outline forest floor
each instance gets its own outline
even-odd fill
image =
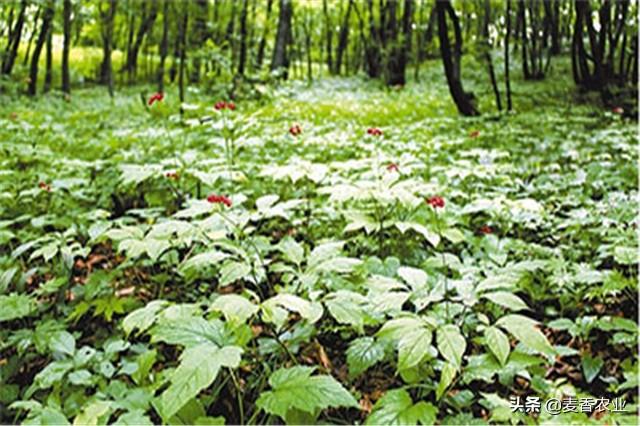
[[[110,99],[103,88],[77,90],[67,101],[55,95],[1,100],[0,114],[0,422],[159,423],[354,423],[482,424],[521,421],[585,424],[637,424],[638,358],[637,122],[580,99],[565,75],[534,83],[514,82],[515,113],[458,118],[443,83],[427,70],[422,83],[388,90],[357,78],[288,83],[276,89],[260,88],[261,98],[235,101],[233,110],[198,91],[189,91],[182,120],[175,90],[149,107],[150,90],[130,87]],[[544,401],[573,397],[582,402],[605,397],[610,403],[588,412],[550,413]],[[539,397],[543,407],[531,413],[512,412],[511,398]],[[482,111],[493,109],[489,91],[474,83]],[[623,412],[612,411],[615,397],[627,401]]]

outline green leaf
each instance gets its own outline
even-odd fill
[[[452,243],[455,244],[459,243],[465,240],[464,234],[458,229],[454,228],[448,228],[448,229],[443,230],[442,235]]]
[[[480,296],[487,299],[492,302],[511,310],[519,311],[520,310],[529,310],[528,306],[523,302],[521,298],[509,292],[503,291],[498,291],[496,292],[486,293]]]
[[[464,337],[457,326],[451,324],[441,327],[437,332],[437,345],[439,350],[443,357],[458,369],[461,367],[462,359],[462,355],[464,354],[466,347],[466,341]]]
[[[383,359],[385,354],[385,345],[371,337],[363,337],[355,339],[351,342],[346,352],[348,366],[350,375],[354,377],[359,375],[375,364]]]
[[[219,286],[222,287],[226,286],[246,277],[250,274],[252,269],[251,266],[243,262],[230,261],[225,263],[220,270]]]
[[[420,224],[412,222],[397,222],[395,225],[403,234],[410,229],[423,236],[433,247],[437,247],[441,239],[438,233],[428,229],[424,226]]]
[[[614,258],[616,262],[622,265],[633,265],[638,263],[638,251],[637,247],[630,247],[618,246],[614,248]]]
[[[66,331],[56,331],[51,337],[49,341],[49,346],[51,350],[63,353],[69,355],[73,355],[75,351],[75,338],[71,334]]]
[[[127,425],[136,426],[153,426],[154,423],[151,421],[149,417],[145,415],[143,410],[133,410],[125,413],[119,416],[113,424],[115,426],[129,426]]]
[[[310,302],[292,294],[281,293],[269,299],[262,303],[263,319],[267,322],[274,323],[279,329],[284,323],[288,315],[288,311],[296,312],[310,323],[316,323],[322,316],[324,311],[322,305],[316,302]]]
[[[585,380],[587,383],[591,383],[597,376],[601,369],[604,364],[603,360],[600,358],[595,358],[590,355],[584,355],[582,358],[582,368]]]
[[[204,269],[212,265],[217,264],[221,261],[229,257],[229,254],[215,250],[211,250],[206,252],[196,255],[186,260],[180,265],[179,269],[182,273],[192,270],[199,270]]]
[[[164,320],[160,321],[150,330],[151,340],[154,343],[159,341],[175,345],[181,345],[187,348],[209,343],[218,346],[223,346],[224,338],[223,334],[224,328],[222,321],[214,319],[209,321],[199,317],[189,317],[173,320]]]
[[[69,360],[62,361],[55,361],[49,364],[34,377],[34,384],[40,389],[45,389],[50,387],[57,383],[59,383],[68,371],[73,367],[73,363]]]
[[[400,267],[397,272],[399,276],[403,278],[411,287],[414,291],[422,288],[427,284],[428,275],[423,270],[415,268],[409,267]]]
[[[510,353],[510,344],[508,338],[501,330],[496,327],[491,326],[484,329],[484,333],[485,341],[488,347],[498,360],[504,367]]]
[[[418,424],[427,425],[433,425],[436,419],[437,411],[436,407],[429,403],[421,401],[414,405],[409,393],[403,389],[394,389],[386,392],[384,396],[377,401],[373,408],[372,412],[366,420],[366,425],[414,425]]]
[[[304,249],[301,244],[300,244],[290,237],[286,237],[279,243],[278,248],[284,255],[288,260],[300,266],[304,258]]]
[[[35,301],[25,294],[11,293],[12,294],[0,296],[0,322],[13,320],[31,315],[36,310]]]
[[[440,381],[436,390],[436,399],[440,400],[444,393],[453,381],[456,375],[457,367],[450,363],[445,363],[441,372],[441,377]]]
[[[111,407],[111,403],[108,401],[95,401],[89,405],[79,414],[75,418],[73,424],[76,425],[84,425],[95,426],[98,424],[99,418],[105,415],[110,411]]]
[[[122,326],[127,336],[133,331],[136,327],[141,333],[147,330],[155,321],[158,313],[169,304],[167,301],[159,300],[154,300],[142,308],[136,310],[127,315],[122,322]]]
[[[256,403],[258,407],[271,414],[277,415],[284,419],[291,407],[309,413],[331,407],[358,407],[358,403],[352,395],[338,382],[332,377],[327,375],[311,376],[315,368],[310,367],[296,366],[291,368],[282,368],[274,372],[269,379],[269,384],[273,387],[271,391],[262,392]]]
[[[398,369],[404,369],[413,367],[417,365],[428,355],[432,338],[432,333],[426,322],[419,318],[413,317],[404,317],[394,319],[389,321],[378,331],[377,336],[383,339],[391,339],[397,342],[398,350]]]
[[[538,323],[530,318],[516,314],[513,314],[502,317],[495,323],[506,330],[526,346],[545,355],[551,356],[555,356],[555,351],[541,331],[536,327]]]
[[[205,343],[185,350],[182,355],[180,364],[171,377],[171,385],[159,396],[159,403],[163,419],[168,420],[201,391],[211,385],[222,367],[236,368],[240,364],[242,350],[238,347],[230,346],[219,348],[209,343]]]
[[[227,320],[228,321],[235,321],[243,323],[254,314],[258,311],[259,308],[244,297],[234,294],[219,295],[210,306],[210,310],[214,310],[221,311]]]
[[[335,318],[338,323],[351,325],[362,331],[364,322],[366,298],[358,293],[345,290],[339,290],[339,291],[329,294],[325,300],[325,303],[331,315]]]

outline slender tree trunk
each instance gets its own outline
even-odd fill
[[[126,69],[127,69],[130,82],[135,78],[137,70],[137,65],[139,52],[145,37],[152,28],[157,16],[158,8],[158,0],[149,0],[150,7],[148,14],[144,14],[139,28],[136,34],[135,40],[131,48],[127,57]],[[146,7],[146,3],[143,3],[143,7]]]
[[[510,84],[510,55],[509,42],[511,35],[511,24],[512,20],[511,15],[511,0],[506,0],[506,14],[505,12],[506,22],[505,38],[504,47],[504,64],[505,86],[507,102],[507,110],[512,112],[511,82]]]
[[[179,97],[181,105],[180,109],[181,116],[184,112],[182,105],[185,101],[185,89],[184,85],[185,75],[185,68],[187,41],[187,36],[186,38],[188,23],[188,8],[184,8],[183,12],[182,21],[181,25],[179,26],[180,52],[180,60],[178,77],[179,81]]]
[[[269,25],[272,8],[273,0],[267,0],[265,18],[265,23],[259,44],[256,59],[256,68],[260,69],[264,60],[264,54],[266,46],[266,42],[268,35]]]
[[[160,93],[164,92],[164,83],[165,65],[166,59],[168,52],[168,44],[169,22],[169,0],[163,0],[163,29],[162,36],[159,48],[160,60],[157,73],[158,91]]]
[[[349,25],[349,21],[353,3],[353,0],[347,0],[348,2],[346,11],[340,31],[338,39],[338,44],[336,52],[336,58],[332,74],[340,74],[340,70],[342,65],[343,56],[348,45]]]
[[[187,41],[190,46],[195,49],[201,48],[209,37],[209,32],[207,29],[208,14],[209,16],[208,0],[198,0],[194,3],[196,14],[193,16],[191,30],[187,37]],[[202,64],[200,58],[194,55],[191,62],[191,71],[189,76],[189,80],[194,83],[200,81]],[[227,29],[228,39],[232,41],[233,33],[233,25],[232,27]],[[233,9],[232,20],[234,19],[235,9],[235,4],[237,0],[232,1]],[[189,2],[188,2],[183,6],[179,6],[186,8]]]
[[[2,64],[2,74],[10,75],[17,56],[19,46],[21,39],[25,21],[27,4],[27,0],[22,0],[15,26],[10,32]]]
[[[49,33],[55,9],[54,10],[55,5],[53,0],[48,0],[44,8],[42,16],[42,23],[31,59],[30,72],[30,78],[28,88],[28,94],[32,96],[36,95],[37,90],[38,64],[41,52]]]
[[[108,91],[111,98],[114,98],[114,79],[112,63],[112,48],[114,28],[114,22],[117,9],[117,0],[109,0],[109,6],[106,12],[100,9],[101,21],[102,28],[103,56],[101,71],[101,83],[107,85]]]
[[[333,40],[333,25],[330,13],[329,14],[327,0],[323,0],[323,11],[324,19],[326,59],[327,67],[330,74],[334,68],[333,63],[333,46],[332,48]]]
[[[71,0],[63,0],[63,31],[64,37],[62,55],[62,91],[67,94],[70,94],[70,80],[69,59],[71,39],[71,21],[72,7]]]
[[[484,0],[484,14],[483,37],[485,40],[486,46],[485,55],[485,59],[487,63],[489,75],[495,98],[498,111],[502,111],[502,105],[500,93],[498,86],[493,64],[491,52],[492,50],[492,44],[490,40],[489,27],[491,16],[491,11],[490,0]]]
[[[38,23],[42,11],[42,7],[39,7],[37,10],[33,20],[32,26],[32,30],[27,44],[27,48],[23,60],[23,66],[26,66],[28,63],[30,55],[33,42],[35,40],[36,34],[38,34],[37,27],[38,29]]]
[[[51,90],[52,78],[52,54],[53,56],[52,47],[52,38],[53,32],[51,28],[50,28],[47,35],[46,42],[46,59],[44,84],[43,89],[43,93],[47,93]]]
[[[291,0],[280,0],[279,4],[280,8],[277,32],[271,66],[271,71],[280,72],[284,79],[288,78],[289,58],[287,50],[290,38],[291,38],[291,24],[293,12],[293,9]]]
[[[438,17],[438,31],[440,43],[440,49],[445,72],[450,92],[459,112],[466,116],[474,116],[479,114],[472,102],[472,94],[468,93],[464,91],[460,77],[460,64],[462,44],[462,36],[458,18],[449,0],[436,0],[437,13]],[[447,25],[447,14],[451,20],[454,30],[455,44],[452,50]]]
[[[307,78],[310,83],[313,79],[312,70],[312,54],[311,31],[312,19],[308,10],[304,15],[303,25],[303,29],[305,41],[306,58],[307,66]]]
[[[238,75],[244,75],[247,55],[247,24],[248,4],[248,0],[243,0],[240,18],[240,48],[238,66]]]

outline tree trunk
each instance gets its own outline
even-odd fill
[[[179,82],[179,99],[181,104],[180,109],[180,114],[183,115],[184,111],[182,105],[185,101],[185,89],[184,85],[185,75],[186,47],[187,49],[187,37],[186,37],[188,22],[188,8],[184,8],[183,13],[181,25],[179,25],[180,54],[180,60],[178,76]]]
[[[238,68],[238,74],[244,76],[247,53],[247,22],[248,4],[248,0],[243,0],[242,8],[240,18],[240,42]]]
[[[28,94],[32,96],[36,95],[37,89],[38,66],[39,58],[49,33],[55,9],[54,10],[55,5],[53,0],[49,0],[44,7],[44,10],[42,16],[42,24],[34,49],[31,60],[28,90]]]
[[[325,28],[325,44],[326,60],[327,66],[329,73],[332,73],[334,68],[333,63],[332,48],[333,38],[333,26],[330,14],[329,15],[327,0],[323,0],[324,30]]]
[[[165,65],[166,59],[168,52],[168,44],[169,22],[169,0],[163,0],[163,29],[162,36],[159,48],[160,58],[160,62],[158,68],[157,74],[158,92],[164,92],[164,83]]]
[[[380,11],[380,29],[376,28],[374,13],[373,0],[368,0],[369,23],[370,41],[365,50],[367,62],[367,73],[370,78],[375,78],[379,77],[382,71],[381,63],[382,61],[381,53],[382,49],[382,33],[383,17],[382,8]]]
[[[114,28],[114,23],[117,6],[117,0],[109,0],[109,7],[106,12],[99,9],[101,17],[102,25],[103,59],[101,69],[101,83],[107,85],[108,91],[111,98],[114,98],[114,79],[112,65],[112,47]]]
[[[347,8],[340,31],[338,40],[338,44],[336,52],[336,58],[333,71],[333,74],[340,74],[340,70],[342,65],[343,56],[348,45],[349,25],[349,21],[353,3],[353,0],[347,0],[348,2]]]
[[[459,112],[466,116],[475,116],[480,114],[472,103],[473,95],[464,91],[460,77],[460,64],[462,44],[462,37],[458,18],[449,0],[436,0],[438,23],[438,31],[440,43],[440,49],[445,72],[450,92]],[[447,25],[447,14],[452,21],[454,32],[455,44],[452,50]]]
[[[484,14],[483,37],[485,40],[486,46],[485,55],[485,59],[487,63],[489,75],[495,98],[498,111],[502,111],[502,105],[500,93],[498,86],[493,64],[491,53],[492,51],[492,44],[490,40],[489,27],[491,16],[490,0],[484,0]]]
[[[27,0],[22,0],[16,23],[9,36],[2,65],[2,73],[7,75],[11,74],[17,55],[25,20],[27,4]]]
[[[37,33],[38,35],[37,28],[39,19],[42,11],[42,7],[39,7],[37,10],[33,20],[32,29],[27,45],[27,47],[23,61],[23,66],[27,66],[30,55],[32,45],[35,38]]]
[[[193,18],[192,28],[189,34],[188,41],[189,45],[198,50],[203,45],[209,37],[209,33],[207,29],[207,23],[209,11],[208,6],[208,0],[197,0],[194,4],[197,12]],[[195,56],[192,60],[192,64],[189,80],[194,83],[200,81],[201,71],[201,62],[199,57]],[[228,36],[230,39],[233,35],[233,25],[228,30]],[[186,8],[190,2],[186,2],[186,6],[180,6]],[[232,20],[235,18],[232,14]],[[235,13],[235,6],[234,7],[234,15]]]
[[[129,77],[130,83],[135,78],[137,70],[137,64],[139,52],[145,37],[152,28],[157,16],[158,8],[158,0],[149,0],[150,8],[148,13],[143,13],[143,18],[136,34],[134,43],[128,53],[126,67]],[[143,5],[146,9],[146,1]]]
[[[505,15],[506,19],[505,42],[504,47],[504,64],[505,86],[507,102],[507,111],[512,111],[512,99],[511,95],[510,72],[510,68],[509,61],[510,57],[509,42],[511,35],[511,24],[512,20],[511,15],[511,0],[506,0],[506,11]]]
[[[292,4],[291,0],[280,0],[279,4],[280,8],[277,32],[271,66],[271,71],[280,73],[285,80],[288,76],[289,60],[287,49],[291,37],[291,24],[293,12]]]
[[[71,39],[71,21],[72,7],[71,0],[64,0],[63,5],[63,31],[64,37],[62,55],[62,91],[67,94],[70,94],[70,81],[69,58]]]
[[[256,59],[256,68],[260,69],[264,60],[264,55],[266,44],[266,40],[268,36],[269,24],[272,8],[273,0],[267,0],[266,8],[265,21],[264,27],[259,44]]]
[[[47,35],[46,44],[46,58],[45,75],[44,82],[43,93],[47,93],[51,90],[52,78],[52,54],[53,56],[52,47],[52,38],[53,32],[51,28],[50,28]]]

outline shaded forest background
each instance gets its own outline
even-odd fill
[[[570,60],[573,79],[580,92],[592,92],[608,107],[623,108],[626,114],[634,116],[637,109],[638,53],[637,3],[626,0],[465,0],[180,0],[11,0],[0,3],[0,92],[13,94],[23,92],[32,95],[56,89],[70,95],[72,88],[90,84],[103,84],[112,96],[117,87],[150,82],[162,93],[168,83],[178,86],[181,100],[185,100],[185,86],[192,85],[234,97],[260,96],[259,86],[283,79],[315,79],[325,76],[363,75],[395,88],[420,79],[421,64],[429,59],[441,60],[451,96],[461,115],[480,115],[473,93],[464,89],[462,57],[471,57],[486,70],[486,83],[492,87],[496,110],[511,110],[513,104],[509,81],[516,72],[526,80],[544,80],[555,61]]]

